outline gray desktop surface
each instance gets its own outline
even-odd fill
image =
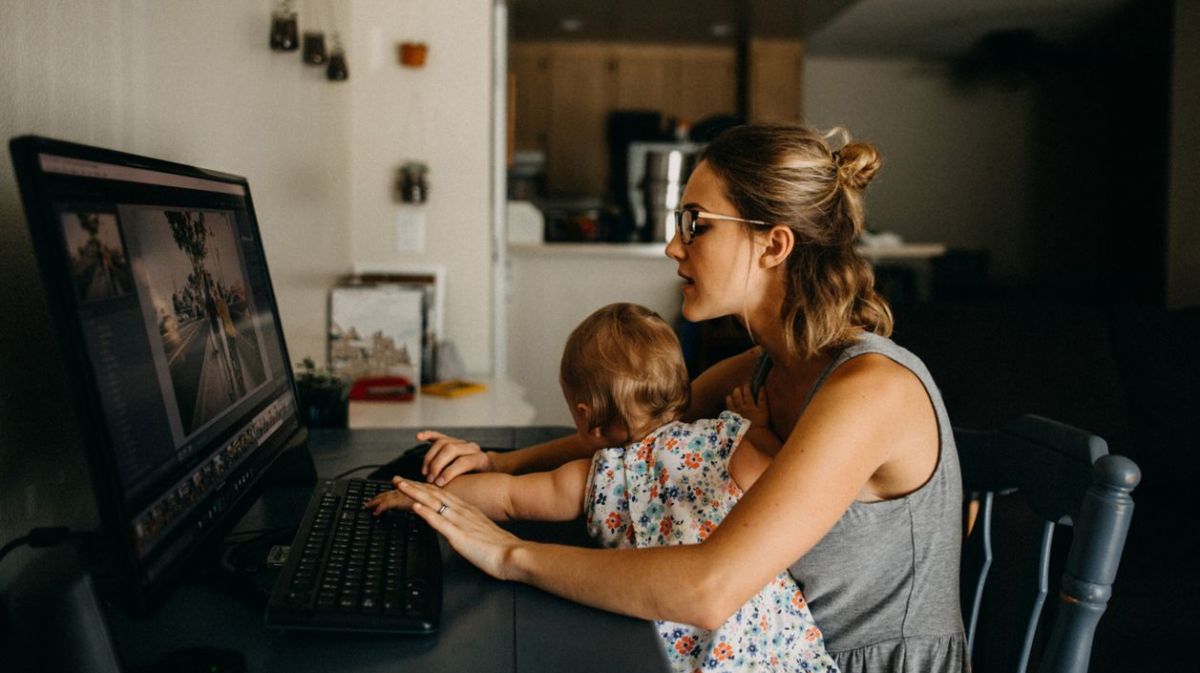
[[[652,624],[574,604],[528,586],[497,581],[476,570],[443,542],[444,580],[441,630],[433,636],[394,636],[338,632],[280,631],[264,626],[262,605],[206,582],[188,582],[177,589],[151,619],[134,619],[118,610],[110,610],[109,623],[126,671],[141,670],[175,648],[194,646],[231,648],[245,653],[248,672],[275,671],[291,673],[334,670],[341,672],[402,671],[542,672],[547,671],[669,671]],[[311,431],[309,444],[319,476],[327,478],[361,465],[386,463],[417,443],[411,430],[321,430]],[[239,530],[254,530],[299,521],[311,489],[274,487],[259,500],[238,526]],[[568,428],[455,428],[446,431],[494,447],[524,446],[562,435]],[[520,524],[514,527],[518,534],[537,539],[577,544],[587,542],[581,523],[569,524]]]

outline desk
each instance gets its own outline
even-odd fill
[[[525,398],[525,390],[510,380],[469,378],[487,385],[487,390],[457,397],[447,397],[418,393],[412,401],[350,401],[348,423],[350,428],[396,428],[441,429],[447,426],[528,426],[534,421],[535,409]]]
[[[524,585],[497,581],[476,570],[443,543],[444,577],[442,630],[427,637],[384,636],[349,633],[281,632],[264,626],[262,605],[205,582],[188,583],[178,588],[151,620],[135,620],[118,610],[110,610],[109,625],[127,671],[137,671],[173,649],[190,645],[232,648],[245,652],[248,672],[300,673],[307,671],[369,672],[373,671],[468,672],[634,671],[669,672],[652,624],[577,605]],[[407,446],[413,430],[313,430],[309,444],[320,476],[333,475],[361,464],[386,462]],[[238,526],[244,530],[298,523],[310,490],[278,487],[265,494]],[[489,446],[522,446],[562,435],[567,428],[448,428],[451,432]],[[580,526],[525,524],[517,527],[520,534],[563,541],[584,539]]]

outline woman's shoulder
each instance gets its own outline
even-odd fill
[[[873,397],[890,397],[895,396],[906,397],[915,395],[922,399],[926,396],[925,389],[917,374],[909,367],[886,354],[874,351],[866,351],[842,362],[831,371],[821,386],[822,391],[836,390],[846,393],[871,392]]]

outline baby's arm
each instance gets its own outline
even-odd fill
[[[591,459],[581,459],[567,463],[554,471],[533,473],[519,476],[492,472],[465,474],[452,481],[443,488],[477,507],[488,517],[497,521],[521,520],[566,521],[576,518],[583,513],[583,499],[590,467]],[[398,489],[380,495],[365,503],[377,515],[389,509],[411,509],[412,501]],[[392,480],[398,485],[400,481],[398,477]]]
[[[757,446],[749,430],[734,449],[734,453],[730,458],[728,467],[730,476],[743,492],[748,491],[771,463],[773,456]]]
[[[771,429],[769,423],[769,414],[765,388],[759,390],[758,400],[753,397],[748,384],[743,384],[734,389],[726,398],[727,408],[750,421],[750,427],[745,436],[752,440],[759,450],[764,451],[770,456],[776,455],[782,446],[782,441]]]

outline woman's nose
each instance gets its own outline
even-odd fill
[[[676,234],[671,239],[666,246],[665,251],[667,257],[677,260],[681,260],[685,255],[685,246],[681,241],[679,236]]]

